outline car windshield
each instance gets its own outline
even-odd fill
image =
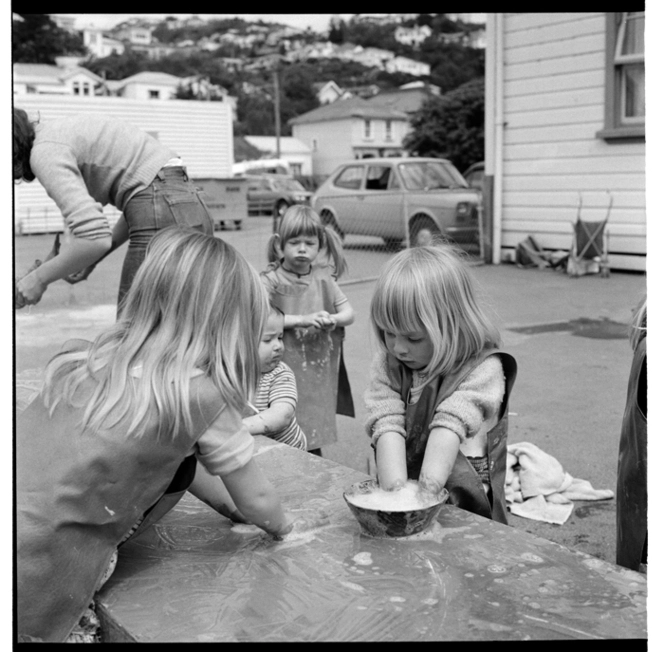
[[[423,162],[403,163],[398,166],[405,185],[408,190],[428,190],[444,188],[450,188],[467,187],[467,183],[463,177],[454,166],[443,161],[438,162]]]
[[[285,191],[306,192],[304,187],[296,180],[292,179],[273,179],[273,183],[276,190]]]

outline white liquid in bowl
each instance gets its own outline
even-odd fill
[[[430,507],[439,503],[441,499],[433,498],[427,498],[425,501],[422,496],[418,495],[419,487],[418,482],[409,479],[404,487],[395,491],[387,491],[378,487],[369,493],[359,493],[352,495],[346,495],[347,500],[358,507],[372,510],[392,512],[411,511],[420,510]]]

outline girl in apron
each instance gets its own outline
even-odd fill
[[[172,226],[154,236],[128,294],[119,319],[92,342],[72,341],[47,365],[43,391],[16,418],[16,516],[17,628],[20,641],[65,641],[112,569],[118,546],[165,514],[188,488],[217,511],[236,520],[253,523],[278,538],[292,530],[292,518],[284,512],[276,492],[253,459],[254,439],[242,422],[242,411],[261,373],[257,349],[268,305],[257,272],[229,245],[216,237]]]
[[[277,233],[273,234],[268,244],[268,266],[261,276],[272,301],[284,314],[284,361],[295,373],[299,398],[296,412],[297,422],[306,434],[309,452],[320,455],[322,446],[336,442],[336,413],[354,416],[353,403],[342,354],[342,344],[346,327],[354,321],[355,313],[347,298],[339,288],[337,280],[346,269],[341,240],[331,228],[323,225],[317,213],[308,206],[294,205],[287,210],[282,219]]]
[[[449,246],[424,246],[405,250],[397,254],[383,270],[377,282],[370,308],[370,318],[380,347],[372,363],[370,384],[364,396],[368,415],[366,425],[375,451],[378,482],[386,490],[399,490],[410,479],[418,481],[422,492],[439,494],[443,487],[449,490],[449,503],[507,524],[504,484],[506,469],[507,403],[516,374],[516,363],[512,356],[499,350],[500,335],[477,303],[469,270]]]

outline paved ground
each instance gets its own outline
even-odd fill
[[[644,274],[614,272],[608,280],[595,275],[572,280],[560,271],[520,269],[513,265],[483,266],[472,267],[485,299],[503,333],[504,348],[516,357],[519,368],[510,406],[510,442],[530,441],[555,457],[572,476],[590,481],[596,489],[615,489],[618,442],[631,355],[625,331],[633,308],[645,291],[646,281]],[[72,288],[61,281],[51,286],[40,305],[16,313],[15,343],[16,371],[42,366],[68,337],[90,337],[115,319],[115,302],[123,250],[103,261],[88,281]],[[361,402],[374,345],[368,323],[368,306],[373,287],[371,280],[380,265],[389,260],[389,253],[377,245],[365,247],[350,242],[347,251],[351,267],[350,283],[343,288],[357,312],[357,322],[347,329],[345,354],[357,412],[356,418],[339,417],[339,442],[322,450],[325,456],[362,471],[370,469],[370,449],[362,425],[365,413]],[[513,526],[612,562],[615,557],[615,500],[596,502],[577,502],[569,520],[562,527],[510,516]],[[255,266],[262,268],[268,231],[262,218],[250,218],[241,231],[217,233],[237,246]],[[15,239],[16,272],[28,267],[35,258],[47,254],[52,236],[24,236]]]

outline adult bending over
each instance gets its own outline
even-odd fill
[[[52,251],[40,265],[35,265],[16,283],[16,308],[38,303],[49,284],[61,278],[73,283],[88,277],[97,262],[129,239],[129,247],[123,266],[118,297],[118,308],[144,258],[147,245],[155,233],[167,226],[178,224],[213,234],[213,224],[207,209],[176,153],[146,132],[124,121],[100,114],[81,114],[34,123],[21,108],[13,108],[13,179],[28,181],[38,179],[60,210],[65,221],[65,235],[59,253]],[[109,203],[124,213],[112,229],[102,208]]]

